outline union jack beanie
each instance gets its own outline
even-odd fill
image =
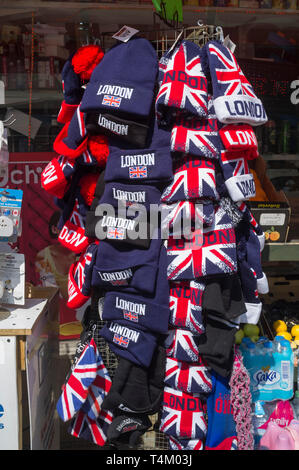
[[[221,156],[219,162],[224,178],[224,183],[229,195],[234,202],[248,200],[255,197],[256,192],[255,183],[253,175],[250,171],[247,159],[245,153],[240,151],[221,151]]]
[[[110,152],[105,171],[105,182],[118,181],[133,183],[151,184],[167,182],[171,180],[173,176],[172,167],[172,158],[170,150],[170,132],[159,128],[155,119],[153,132],[150,146],[141,150],[139,149],[123,149],[110,144]]]
[[[202,313],[202,303],[205,284],[201,282],[197,282],[192,280],[190,281],[171,281],[170,283],[169,299],[170,315],[169,324],[178,328],[187,329],[195,335],[200,335],[205,331]]]
[[[116,322],[107,322],[104,327],[100,330],[99,334],[104,338],[112,352],[117,356],[122,357],[127,359],[135,364],[148,368],[150,366],[154,352],[157,346],[157,335],[152,333],[148,330],[144,329],[139,326],[138,328],[129,326],[126,322],[119,320]]]
[[[195,335],[190,331],[185,329],[177,328],[169,330],[168,335],[165,340],[166,353],[167,357],[170,357],[184,362],[193,363],[197,363],[199,359],[199,353],[197,343],[197,335]]]
[[[64,196],[70,185],[70,181],[74,173],[75,169],[75,162],[70,160],[66,156],[60,155],[62,156],[56,157],[49,162],[43,171],[41,175],[41,184],[44,190],[60,199]]]
[[[119,409],[130,413],[134,413],[151,415],[160,411],[162,397],[164,386],[164,375],[166,360],[165,349],[159,344],[154,352],[150,367],[147,369],[133,363],[127,359],[120,357],[117,367],[114,374],[111,387],[103,402],[103,408],[107,410],[112,410],[114,414]]]
[[[222,376],[213,371],[212,372],[213,392],[207,397],[207,407],[208,427],[205,444],[205,450],[237,450],[237,444],[238,438],[233,413],[233,408],[231,402],[231,393],[228,381],[228,378]]]
[[[162,58],[162,63],[166,64],[163,71],[163,74],[159,73],[160,86],[155,103],[157,116],[159,120],[165,118],[165,114],[171,113],[175,116],[178,110],[188,115],[194,116],[202,118],[207,116],[207,103],[208,99],[207,94],[207,79],[203,72],[201,65],[201,50],[199,46],[188,40],[183,40],[171,53],[167,52],[167,58]],[[160,65],[159,69],[162,70]]]
[[[181,158],[173,161],[173,181],[163,190],[160,201],[169,203],[179,201],[192,200],[202,198],[209,198],[213,200],[220,199],[216,187],[216,179],[215,175],[216,171],[216,167],[214,161],[190,155],[186,155]]]
[[[148,40],[140,37],[130,39],[127,43],[119,43],[112,47],[104,56],[101,62],[94,70],[84,93],[81,104],[81,111],[85,113],[110,112],[117,115],[122,113],[143,118],[147,118],[150,114],[154,96],[154,89],[158,71],[158,62],[155,50]]]
[[[258,142],[254,131],[252,127],[247,124],[241,124],[231,124],[220,127],[219,132],[220,137],[224,146],[224,149],[230,151],[241,151],[244,156],[249,160],[254,159],[258,157]]]
[[[81,254],[79,260],[71,265],[68,275],[68,297],[67,306],[70,308],[75,309],[79,308],[83,305],[89,300],[91,293],[91,279],[93,266],[95,259],[95,255],[97,248],[97,243],[92,243],[87,247],[85,252]]]
[[[174,389],[193,394],[197,394],[205,399],[208,394],[211,393],[212,387],[212,381],[210,369],[205,364],[200,357],[198,363],[191,363],[178,360],[174,358],[167,357],[165,376],[164,381],[166,386]]]
[[[139,325],[153,332],[164,334],[168,333],[168,324],[170,311],[169,306],[169,285],[166,274],[167,264],[167,257],[165,247],[162,245],[160,255],[158,272],[155,289],[153,295],[142,295],[131,293],[129,288],[122,292],[116,292],[110,291],[105,294],[102,316],[103,321],[115,321],[122,320],[126,322],[128,326],[138,327]]]
[[[95,67],[101,60],[104,54],[100,46],[96,45],[87,45],[79,48],[76,52],[71,55],[64,65],[61,73],[62,79],[62,86],[64,97],[61,107],[58,114],[57,121],[63,123],[69,122],[81,101],[84,90],[81,86],[89,80],[92,72]]]
[[[193,231],[193,237],[189,239],[177,239],[169,236],[167,249],[168,257],[168,279],[172,281],[179,280],[194,280],[200,278],[218,275],[230,274],[237,271],[236,242],[234,229],[230,218],[220,205],[215,211],[214,225]]]
[[[165,387],[164,390],[161,416],[160,431],[165,434],[179,440],[183,439],[186,440],[194,439],[204,441],[207,430],[207,425],[204,414],[204,407],[200,397],[196,394],[191,394],[174,389],[169,387]]]
[[[200,199],[196,201],[178,201],[171,204],[166,204],[162,203],[160,206],[161,216],[161,231],[163,239],[168,239],[170,235],[176,238],[187,237],[191,237],[193,231],[204,226],[212,226],[214,222],[214,206],[211,200]]]
[[[109,290],[121,289],[128,287],[134,288],[136,292],[143,293],[153,294],[155,289],[159,263],[159,259],[161,244],[161,239],[157,238],[153,238],[148,249],[137,248],[130,245],[117,245],[104,241],[100,242],[94,267],[92,277],[92,286],[96,288],[100,287]]]
[[[217,118],[222,123],[229,124],[235,122],[249,124],[255,126],[263,124],[267,122],[267,116],[261,100],[257,97],[251,85],[245,76],[231,51],[219,41],[209,41],[202,49],[202,57],[203,69],[210,74],[213,90],[214,105]]]
[[[177,118],[172,130],[171,137],[171,152],[195,155],[201,158],[215,159],[219,159],[221,150],[223,146],[219,134],[219,124],[214,113],[213,101],[210,98],[209,105],[209,114],[207,119],[187,119],[183,117]]]

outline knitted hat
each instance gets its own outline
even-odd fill
[[[70,180],[75,170],[75,163],[66,157],[62,155],[51,160],[44,169],[41,175],[41,184],[44,190],[58,198],[62,198],[65,194],[69,186]]]
[[[261,101],[257,98],[251,85],[246,78],[239,66],[234,55],[228,48],[218,41],[210,41],[202,48],[202,59],[204,71],[206,72],[208,67],[212,82],[215,111],[219,121],[227,124],[236,122],[241,123],[246,123],[254,126],[264,124],[267,120],[266,112]]]
[[[198,337],[198,353],[207,364],[216,372],[223,377],[227,377],[231,374],[233,363],[233,350],[235,338],[235,334],[238,328],[238,323],[224,319],[217,312],[211,311],[205,311],[205,333]]]
[[[98,244],[94,243],[89,245],[84,253],[82,253],[78,261],[72,264],[69,270],[68,277],[68,296],[67,307],[76,309],[80,307],[85,304],[90,297],[91,291],[91,278],[93,266],[95,259],[95,254],[97,249],[97,245]]]
[[[105,181],[120,181],[134,183],[151,184],[170,181],[172,178],[172,160],[170,150],[170,132],[159,128],[155,120],[151,143],[149,147],[141,150],[131,149],[121,149],[115,146],[110,145],[110,152],[105,171]]]
[[[238,274],[234,274],[230,275],[208,280],[206,283],[205,289],[203,293],[202,304],[203,310],[210,310],[215,311],[224,318],[228,320],[236,319],[239,315],[246,312],[246,308],[244,300],[242,288]]]
[[[174,358],[178,360],[190,363],[198,362],[199,358],[199,354],[197,344],[197,336],[193,335],[190,331],[183,329],[176,328],[169,331],[168,336],[165,341],[166,353],[167,357]]]
[[[207,424],[205,420],[203,406],[201,400],[197,394],[189,394],[169,387],[165,387],[163,397],[160,430],[163,433],[173,437],[176,439],[191,439],[204,440],[207,429]]]
[[[148,368],[151,363],[153,355],[157,345],[157,336],[152,334],[150,331],[144,329],[131,327],[127,322],[120,320],[116,322],[109,322],[100,330],[100,334],[108,343],[108,345],[112,352],[116,355],[127,359],[135,364]]]
[[[125,412],[122,412],[120,415],[115,417],[112,422],[108,429],[107,434],[107,438],[109,443],[117,448],[123,449],[130,448],[135,448],[139,443],[140,437],[153,426],[150,420],[147,415],[139,414],[138,415]]]
[[[250,171],[246,157],[243,152],[235,151],[222,151],[219,162],[222,170],[225,182],[225,185],[229,194],[233,201],[241,201],[250,199],[255,196],[256,192],[255,184],[253,175]]]
[[[117,182],[109,182],[105,184],[104,192],[98,204],[108,204],[116,208],[122,203],[124,207],[128,207],[142,205],[145,210],[150,211],[150,204],[157,204],[160,202],[161,192],[154,186],[138,184],[125,184]]]
[[[189,155],[187,155],[174,162],[174,170],[173,168],[174,177],[173,182],[168,186],[164,190],[161,197],[161,201],[169,203],[177,201],[181,201],[193,199],[204,198],[218,199],[219,197],[216,187],[215,170],[215,163],[211,161]]]
[[[171,151],[176,152],[194,155],[202,158],[217,159],[219,158],[222,145],[218,130],[219,130],[219,124],[214,114],[214,109],[212,105],[212,99],[210,103],[208,119],[203,120],[194,118],[195,119],[189,119],[181,117],[176,119],[176,121],[172,129],[171,138]]]
[[[114,374],[112,385],[108,394],[105,398],[103,404],[103,408],[114,412],[117,408],[122,411],[143,414],[154,414],[158,412],[160,408],[164,385],[164,375],[166,359],[164,347],[158,346],[154,353],[150,367],[146,369],[131,362],[123,357],[119,358],[119,362]]]
[[[180,282],[170,282],[169,302],[170,310],[170,318],[169,323],[173,326],[190,330],[193,334],[198,335],[202,334],[204,331],[204,327],[202,315],[202,300],[205,284],[193,281],[182,281]]]
[[[212,376],[213,391],[207,398],[208,427],[205,445],[205,450],[232,450],[233,443],[237,441],[237,434],[233,414],[233,410],[231,400],[230,389],[227,378],[221,376],[214,371],[210,372]]]
[[[60,417],[63,421],[70,420],[82,406],[86,399],[88,394],[88,389],[95,379],[97,374],[98,352],[97,347],[93,339],[85,346],[85,347],[82,353],[66,383],[64,384],[63,391],[57,403],[57,410]]]
[[[202,70],[200,57],[201,51],[200,47],[191,41],[183,40],[171,53],[167,52],[167,64],[164,70],[163,78],[160,76],[161,80],[160,87],[156,100],[156,109],[158,118],[161,119],[169,111],[175,114],[179,110],[187,114],[202,118],[207,116],[207,80]]]
[[[168,387],[192,394],[197,394],[205,398],[205,396],[211,392],[212,388],[211,373],[200,357],[197,364],[177,360],[173,358],[167,357],[165,376],[165,383]]]
[[[137,117],[147,117],[150,113],[154,95],[154,88],[158,70],[158,63],[156,53],[153,47],[149,41],[139,37],[130,39],[127,43],[119,43],[114,46],[106,53],[101,62],[94,70],[83,96],[81,106],[81,111],[87,113],[106,112],[118,115],[124,113]]]
[[[93,420],[83,411],[80,409],[73,419],[69,428],[69,433],[73,436],[82,439],[86,440],[102,447],[106,444],[107,438],[107,432],[111,425],[113,417],[112,413],[104,410],[101,410],[97,419]]]
[[[167,239],[169,235],[177,238],[186,237],[190,237],[195,229],[213,225],[214,221],[214,206],[211,200],[205,199],[206,200],[200,199],[196,201],[180,201],[170,204],[160,204],[161,218],[161,230],[163,239]]]
[[[203,450],[204,446],[204,442],[202,440],[198,439],[177,439],[171,436],[168,436],[169,442],[169,446],[170,450],[176,451],[180,450],[181,451],[188,450],[192,451],[197,450]]]
[[[75,198],[73,210],[68,217],[68,212],[69,208],[67,206],[62,214],[61,222],[65,221],[65,222],[59,234],[58,239],[61,244],[70,250],[76,253],[80,253],[84,251],[87,247],[89,243],[88,239],[85,235],[85,218],[87,210],[87,207],[84,202],[82,197],[78,192],[77,197]]]
[[[167,250],[168,254],[168,280],[190,280],[215,275],[231,274],[237,270],[236,248],[235,235],[231,220],[222,207],[215,210],[215,218],[213,226],[194,231],[193,238],[189,240],[177,239],[169,237]]]
[[[96,45],[87,45],[81,47],[73,54],[70,57],[64,65],[61,75],[62,75],[62,83],[64,98],[57,119],[58,122],[63,123],[69,122],[81,101],[84,90],[82,86],[85,82],[89,80],[92,72],[96,65],[100,62],[104,55],[104,54],[100,46]]]
[[[258,157],[258,144],[256,136],[252,127],[246,124],[237,124],[233,124],[227,125],[220,127],[219,132],[220,137],[224,146],[224,149],[230,151],[241,151],[246,154],[246,159],[250,160]]]
[[[153,332],[166,334],[168,330],[168,324],[170,311],[169,308],[169,286],[166,275],[167,263],[166,249],[162,245],[159,263],[159,267],[155,290],[152,296],[148,295],[142,295],[127,293],[128,289],[122,292],[107,292],[105,296],[102,315],[102,319],[106,321],[112,321],[125,320],[127,324],[138,327],[138,325]]]
[[[137,292],[153,294],[155,288],[158,269],[161,241],[160,239],[152,238],[149,249],[141,249],[131,246],[115,245],[105,241],[100,242],[92,277],[92,285],[95,287],[100,287],[111,290],[128,286],[135,288]]]

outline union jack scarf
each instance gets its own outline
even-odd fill
[[[201,52],[200,47],[185,39],[171,54],[167,52],[166,57],[162,57],[159,64],[159,74],[160,88],[156,100],[156,112],[159,121],[169,111],[175,115],[179,111],[183,111],[184,113],[199,117],[207,117],[207,80],[202,70],[200,56]]]
[[[225,46],[217,41],[211,41],[203,47],[202,52],[203,62],[208,65],[212,82],[215,111],[218,120],[223,123],[246,123],[254,126],[264,124],[267,120],[267,116],[261,100],[257,97],[251,85],[245,76],[231,51]]]
[[[82,253],[88,246],[90,242],[88,238],[85,235],[85,224],[88,207],[85,203],[82,196],[78,195],[75,199],[73,208],[71,214],[67,219],[67,213],[70,209],[66,207],[62,215],[61,220],[64,224],[59,234],[58,239],[61,244],[70,250],[76,253]]]
[[[192,236],[192,232],[196,229],[200,229],[204,226],[211,226],[214,221],[214,206],[210,200],[200,200],[196,201],[180,201],[170,204],[160,204],[161,214],[161,227],[162,239],[168,239],[170,234],[171,235],[177,238]]]
[[[170,282],[170,293],[169,297],[170,315],[169,323],[174,326],[180,328],[184,328],[190,330],[193,334],[198,335],[202,334],[205,330],[202,315],[202,301],[205,284],[193,281],[181,281],[175,282]]]
[[[204,446],[203,441],[199,439],[177,439],[171,436],[168,436],[170,450],[178,451],[179,450],[203,450]]]
[[[54,151],[60,155],[64,155],[71,159],[75,159],[79,157],[87,150],[88,139],[88,135],[85,124],[85,117],[84,113],[80,111],[80,106],[78,106],[70,122],[66,123],[56,138],[53,145]]]
[[[192,200],[200,198],[209,198],[217,201],[219,197],[216,187],[216,171],[214,162],[190,155],[187,155],[182,158],[174,162],[173,177],[174,175],[173,182],[164,189],[160,201],[170,203],[178,201]]]
[[[164,381],[167,386],[177,390],[193,394],[206,395],[210,393],[212,389],[212,380],[210,371],[201,359],[195,364],[192,364],[172,358],[167,357],[166,366],[165,377]]]
[[[190,331],[182,329],[176,328],[177,329],[170,330],[167,337],[165,341],[166,352],[166,356],[182,361],[190,363],[197,363],[199,359],[199,354],[198,347],[195,341],[195,337]]]
[[[162,407],[160,431],[165,434],[173,437],[177,439],[194,439],[203,441],[207,430],[207,426],[204,415],[204,410],[202,402],[198,395],[186,393],[169,387],[164,388]]]
[[[201,230],[195,230],[192,239],[188,240],[184,239],[177,239],[169,236],[167,249],[168,261],[167,275],[169,280],[192,280],[208,276],[224,274],[229,274],[237,270],[236,247],[235,233],[232,224],[231,220],[222,207],[219,207],[215,214],[215,218],[213,226],[204,228]]]

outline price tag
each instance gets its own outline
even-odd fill
[[[132,37],[140,31],[136,29],[125,25],[116,33],[112,36],[113,38],[118,40],[122,42],[128,42],[131,37]]]

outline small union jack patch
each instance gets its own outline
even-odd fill
[[[121,228],[108,228],[107,234],[107,238],[110,239],[119,239],[123,240],[125,236],[125,229]]]
[[[130,321],[136,322],[137,324],[138,320],[138,314],[136,314],[126,310],[123,311],[124,319],[126,319]]]
[[[113,342],[117,344],[122,347],[127,348],[129,344],[129,339],[124,337],[125,336],[120,335],[116,333],[115,333],[113,338]]]
[[[121,97],[115,97],[111,95],[104,95],[102,102],[102,104],[107,106],[114,107],[119,107],[121,103]]]
[[[144,166],[134,166],[129,168],[129,175],[130,179],[137,179],[146,178],[147,176],[147,168],[144,164]]]

